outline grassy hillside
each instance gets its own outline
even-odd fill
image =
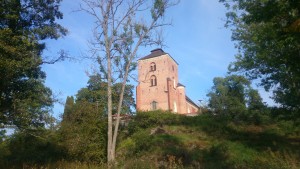
[[[244,120],[236,119],[226,116],[217,116],[206,114],[195,117],[188,117],[165,112],[156,111],[154,112],[141,112],[137,114],[127,126],[122,126],[119,135],[117,149],[117,162],[112,168],[138,169],[157,168],[187,168],[216,169],[220,168],[225,169],[232,169],[236,168],[241,169],[295,169],[300,168],[300,128],[299,121],[284,119],[280,120],[269,116],[265,116],[255,117],[256,120]],[[86,169],[92,169],[107,168],[106,164],[100,164],[98,162],[79,160],[68,155],[66,150],[60,142],[61,139],[56,132],[45,134],[48,139],[42,139],[31,136],[23,136],[19,134],[3,142],[0,142],[0,168],[42,168],[47,169],[58,168],[65,169],[69,168]],[[100,151],[106,153],[104,149],[95,149],[94,152]],[[86,142],[79,145],[85,144],[86,147],[89,143]],[[83,155],[89,155],[86,150]],[[99,142],[93,142],[93,144],[99,144]]]
[[[156,112],[139,113],[126,129],[123,129],[119,140],[118,153],[118,163],[115,168],[213,168],[253,168],[260,169],[272,168],[276,169],[291,168],[300,168],[300,129],[299,124],[291,121],[282,121],[272,122],[262,125],[246,124],[239,122],[234,122],[223,117],[208,115],[203,115],[196,117],[187,117],[168,113]]]

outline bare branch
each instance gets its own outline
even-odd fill
[[[50,60],[47,60],[47,57],[43,59],[45,60],[42,61],[42,64],[53,64],[57,62],[63,61],[67,59],[72,60],[74,60],[74,58],[70,57],[68,53],[69,52],[63,51],[65,50],[61,50],[58,52],[59,56],[58,57]]]
[[[172,24],[164,22],[164,17],[166,9],[177,4],[179,2],[171,3],[174,1],[168,0],[154,0],[154,4],[150,5],[146,4],[150,1],[144,0],[100,0],[96,1],[88,0],[83,0],[86,6],[80,6],[81,10],[89,14],[95,18],[95,26],[93,32],[93,40],[89,41],[90,53],[90,58],[96,58],[99,65],[100,72],[104,74],[105,79],[107,80],[108,110],[108,142],[107,146],[108,162],[113,161],[115,157],[116,138],[117,138],[124,93],[129,77],[137,81],[130,73],[134,69],[136,65],[134,62],[138,55],[137,54],[139,47],[143,46],[147,47],[152,45],[163,46],[163,38],[161,28]],[[121,83],[121,92],[119,96],[119,101],[117,107],[117,117],[113,133],[112,128],[112,100],[111,96],[112,92],[112,83]],[[138,18],[138,17],[150,19],[148,22]],[[148,17],[144,15],[148,12]]]

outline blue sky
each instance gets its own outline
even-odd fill
[[[167,13],[166,19],[172,20],[172,26],[166,27],[164,31],[164,36],[166,47],[162,49],[171,55],[179,64],[179,81],[186,86],[186,93],[190,98],[196,102],[200,99],[207,100],[206,95],[212,86],[212,81],[214,77],[224,77],[227,72],[227,68],[230,62],[235,61],[234,56],[237,51],[234,47],[234,42],[231,41],[231,33],[229,29],[224,28],[226,8],[216,0],[182,0],[179,4],[171,8]],[[50,65],[44,65],[43,70],[47,73],[46,86],[50,87],[60,100],[64,103],[67,96],[74,96],[80,88],[85,87],[88,79],[87,73],[98,65],[89,60],[83,60],[79,58],[87,52],[87,41],[92,38],[93,18],[83,12],[73,12],[79,8],[79,0],[64,0],[61,4],[61,10],[64,14],[64,20],[57,21],[69,30],[69,34],[64,38],[57,40],[47,40],[47,49],[44,53],[44,56],[56,56],[60,49],[66,50],[73,57],[78,59],[71,61],[65,61]],[[55,104],[53,111],[55,117],[59,117],[63,112],[63,104]],[[265,92],[260,86],[259,90],[265,102],[272,105],[273,101],[269,98],[269,94]],[[139,51],[140,56],[148,55],[154,47],[150,47]]]

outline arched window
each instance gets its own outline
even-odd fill
[[[176,88],[177,87],[176,82],[174,76],[173,78],[173,87]]]
[[[156,69],[156,65],[153,61],[150,65],[150,71],[155,71]]]
[[[152,86],[156,86],[157,84],[157,80],[155,75],[152,75],[150,79],[151,85]]]
[[[177,105],[175,100],[174,102],[174,112],[178,113],[177,112]]]
[[[151,106],[152,110],[156,110],[157,108],[157,103],[158,102],[155,101],[151,102]]]

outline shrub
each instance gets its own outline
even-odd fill
[[[55,162],[65,158],[66,155],[64,147],[59,144],[58,137],[53,131],[45,130],[41,130],[29,133],[25,132],[17,132],[5,140],[5,145],[6,155],[1,157],[5,161],[7,166],[13,166],[18,168],[24,164],[33,165],[42,165],[51,162]],[[14,168],[10,167],[8,168]],[[3,167],[6,168],[8,167]]]
[[[158,111],[141,112],[137,112],[136,116],[132,119],[134,120],[130,122],[128,127],[129,135],[130,135],[140,130],[141,129],[145,129],[150,127],[168,125],[177,124],[181,124],[185,116],[181,115],[174,114],[170,112],[166,111],[156,110]]]

